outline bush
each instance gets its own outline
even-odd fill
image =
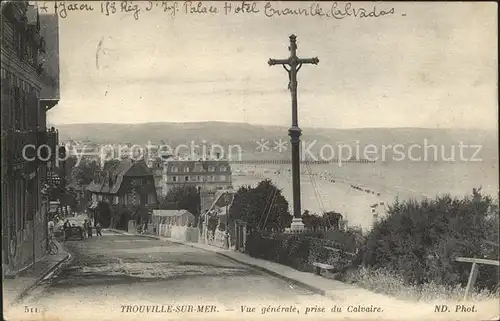
[[[426,283],[432,283],[440,286],[449,287],[466,285],[471,266],[469,263],[460,263],[453,261],[457,256],[470,257],[484,257],[491,254],[491,250],[486,250],[483,240],[491,237],[493,229],[497,230],[498,226],[493,225],[498,218],[498,207],[493,206],[492,198],[481,195],[478,190],[474,190],[472,195],[461,199],[453,199],[449,196],[438,197],[434,200],[426,200],[418,202],[412,200],[401,203],[397,201],[389,208],[388,216],[383,220],[377,223],[369,234],[364,245],[359,258],[363,265],[373,270],[386,270],[401,278],[406,285],[420,286]],[[498,282],[497,268],[488,266],[480,266],[480,273],[477,282],[478,288],[485,288],[494,289]],[[498,239],[493,241],[498,243]]]

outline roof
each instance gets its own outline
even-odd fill
[[[235,191],[233,190],[220,190],[216,192],[216,193],[214,202],[212,204],[209,209],[209,212],[213,212],[218,213],[219,216],[225,215],[225,214],[229,209],[232,205],[235,193]]]
[[[144,161],[134,162],[129,159],[122,159],[118,164],[106,163],[103,169],[102,181],[99,182],[95,181],[88,185],[87,190],[91,192],[110,194],[116,194],[119,190],[124,177],[153,177],[151,170],[147,167]]]
[[[153,216],[168,217],[176,217],[188,214],[189,215],[194,216],[193,214],[186,210],[153,210]]]
[[[184,172],[185,167],[189,168],[189,173],[210,173],[208,168],[213,167],[216,169],[213,173],[231,173],[231,166],[227,160],[170,160],[165,162],[166,170],[168,172],[173,172],[172,168],[177,166],[178,172]],[[221,167],[226,167],[226,171],[221,171]]]

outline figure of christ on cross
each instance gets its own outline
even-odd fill
[[[288,72],[289,78],[289,83],[288,87],[291,93],[292,103],[292,125],[289,131],[289,136],[291,137],[292,153],[292,171],[293,193],[293,213],[294,217],[291,228],[292,230],[301,230],[305,227],[302,222],[301,215],[300,184],[300,142],[301,130],[298,125],[297,86],[297,74],[303,64],[312,64],[317,65],[319,61],[318,57],[305,59],[301,58],[298,58],[296,53],[297,47],[296,40],[296,36],[292,34],[289,38],[290,42],[289,50],[291,55],[286,59],[269,59],[268,64],[271,66],[278,65],[282,65],[284,69]]]

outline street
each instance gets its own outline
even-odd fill
[[[281,279],[236,262],[217,254],[183,245],[142,237],[104,232],[103,237],[96,237],[83,241],[66,241],[66,248],[73,254],[73,260],[56,275],[37,288],[24,300],[23,305],[58,316],[72,314],[72,319],[77,318],[88,319],[91,314],[101,319],[105,317],[112,318],[111,313],[121,313],[124,306],[131,305],[207,305],[214,304],[219,312],[231,311],[241,313],[241,306],[278,304],[289,305],[303,305],[311,303],[329,302],[326,298]],[[74,315],[75,311],[81,311],[85,315]],[[161,313],[156,313],[158,317],[166,317]]]

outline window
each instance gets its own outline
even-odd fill
[[[196,176],[192,176],[191,179],[191,181],[197,181],[196,177],[197,178]]]
[[[114,198],[114,204],[118,204],[119,202],[119,198],[120,197],[116,196]]]
[[[226,166],[221,166],[220,169],[221,172],[225,172],[227,170]]]
[[[197,176],[197,181],[200,181],[201,179],[201,177],[199,176]]]
[[[215,167],[214,166],[210,166],[209,168],[209,172],[215,172]]]
[[[172,179],[173,182],[177,182],[177,176],[173,176]]]
[[[186,182],[189,181],[189,177],[187,176],[185,176],[185,180]]]
[[[128,193],[127,196],[127,204],[135,204],[135,195],[132,193]]]
[[[171,168],[171,172],[178,172],[178,168],[176,166],[172,166]]]
[[[190,169],[187,165],[184,169],[184,172],[190,172]]]

